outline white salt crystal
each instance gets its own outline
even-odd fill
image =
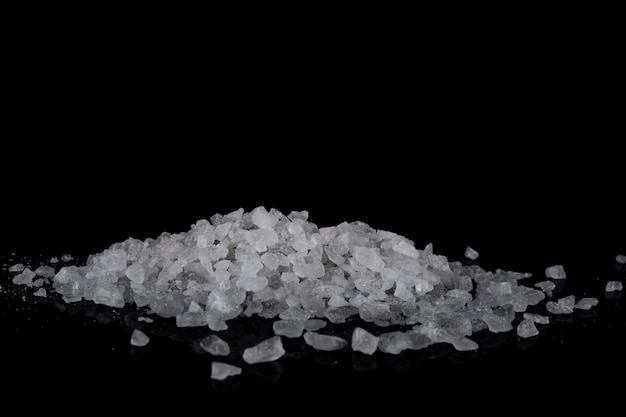
[[[327,323],[326,321],[318,319],[309,319],[304,322],[304,329],[308,331],[313,332],[321,329],[325,327],[326,327]]]
[[[20,272],[24,271],[25,267],[22,263],[18,263],[13,265],[7,270],[10,272]]]
[[[47,297],[47,293],[45,289],[43,288],[41,288],[39,289],[33,293],[34,296],[46,298]]]
[[[589,297],[587,298],[583,298],[576,302],[573,307],[574,309],[589,310],[597,305],[599,301],[597,298]]]
[[[519,337],[526,338],[532,337],[538,335],[539,333],[533,321],[528,319],[523,319],[519,324],[517,328],[517,334]]]
[[[564,279],[566,278],[566,274],[563,266],[561,265],[555,265],[549,267],[545,269],[545,274],[547,278],[556,279]]]
[[[545,292],[547,293],[552,291],[556,288],[556,284],[554,282],[550,281],[542,281],[535,284],[535,287],[539,288]]]
[[[150,339],[145,333],[140,330],[136,329],[132,332],[130,343],[133,346],[141,347],[145,346],[149,343]]]
[[[410,346],[410,341],[408,335],[400,331],[384,333],[378,337],[378,347],[381,352],[393,354],[398,354],[404,350],[408,349]]]
[[[21,273],[13,277],[12,282],[17,285],[24,285],[31,286],[33,285],[32,281],[36,276],[35,272],[34,272],[28,268],[25,268]]]
[[[619,281],[610,281],[606,283],[605,291],[607,292],[622,291],[623,287],[623,284]]]
[[[478,259],[479,255],[479,254],[477,251],[472,248],[468,246],[465,251],[465,257],[471,260],[475,260]]]
[[[59,262],[59,261],[58,257],[51,257],[49,261],[50,263],[55,264]]]
[[[68,262],[72,260],[74,258],[69,254],[64,254],[61,258],[62,261],[64,262]]]
[[[616,261],[617,262],[621,264],[626,264],[626,255],[620,255],[622,254],[618,255],[617,255],[615,259]]]
[[[329,351],[342,350],[348,343],[346,340],[339,337],[328,335],[324,335],[314,332],[306,332],[304,335],[304,339],[307,344],[318,350]]]
[[[200,346],[208,353],[215,356],[228,356],[230,353],[230,348],[227,342],[222,339],[216,335],[209,335],[200,342]]]
[[[549,324],[549,317],[543,315],[525,312],[523,315],[523,318],[534,322],[534,323],[541,324]]]
[[[223,380],[231,376],[241,375],[242,369],[236,366],[224,363],[218,362],[213,361],[211,369],[211,379],[218,380]]]
[[[267,212],[264,207],[256,207],[251,213],[251,219],[254,224],[258,227],[262,229],[271,229],[275,226],[279,219],[275,216]]]
[[[357,246],[353,248],[355,260],[367,268],[373,271],[377,272],[381,272],[384,268],[385,264],[378,254],[374,249],[360,246]]]
[[[138,320],[139,321],[141,322],[152,323],[154,322],[154,320],[148,317],[139,317]]]
[[[401,254],[405,255],[411,258],[417,259],[419,257],[419,253],[417,249],[406,241],[401,241],[393,246],[392,249],[397,252]]]
[[[54,276],[55,272],[54,268],[44,265],[39,267],[34,271],[36,275],[41,276],[45,278],[50,278]]]
[[[376,350],[378,346],[379,339],[375,336],[363,329],[356,326],[352,334],[351,346],[354,351],[358,351],[369,355],[373,354]]]
[[[37,288],[42,287],[44,283],[44,279],[40,278],[33,281],[33,286]]]
[[[274,334],[280,336],[284,336],[290,338],[296,338],[301,337],[304,329],[304,322],[295,320],[278,320],[273,323]]]
[[[575,297],[572,295],[559,299],[558,302],[550,301],[546,303],[546,308],[550,313],[555,314],[569,314],[573,313],[573,310],[575,302]]]
[[[245,349],[243,353],[243,357],[244,361],[250,364],[273,361],[278,359],[284,355],[285,353],[280,336],[273,336],[252,347]]]

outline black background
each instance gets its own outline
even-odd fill
[[[75,44],[35,38],[38,60],[13,62],[14,76],[9,83],[1,159],[3,186],[1,231],[4,257],[13,251],[28,257],[70,254],[82,259],[130,236],[143,239],[165,232],[186,231],[193,222],[213,214],[262,205],[285,211],[308,209],[311,220],[321,226],[357,220],[407,236],[422,247],[432,241],[436,252],[461,261],[467,244],[481,251],[481,266],[541,273],[546,266],[563,263],[570,276],[563,294],[598,296],[597,318],[573,317],[571,323],[550,325],[531,348],[521,349],[514,334],[495,349],[481,350],[473,360],[455,366],[448,357],[430,360],[411,370],[378,355],[376,370],[355,371],[350,353],[340,355],[331,367],[309,358],[280,360],[284,371],[276,385],[248,373],[240,378],[241,386],[224,393],[210,383],[208,365],[185,344],[157,337],[141,361],[129,350],[130,329],[122,323],[100,324],[82,314],[61,313],[52,305],[3,294],[2,328],[7,400],[36,397],[41,404],[71,406],[82,402],[118,412],[128,406],[109,398],[129,400],[137,409],[182,406],[203,410],[234,403],[238,410],[287,410],[277,404],[289,398],[304,407],[341,407],[352,411],[380,403],[422,412],[421,399],[442,411],[468,406],[489,409],[489,399],[505,401],[505,410],[534,409],[526,402],[547,398],[555,406],[604,404],[593,391],[608,399],[624,385],[610,379],[624,371],[624,300],[606,300],[603,287],[606,280],[625,276],[615,269],[615,254],[626,254],[624,204],[624,158],[617,148],[624,131],[614,99],[622,90],[609,46],[572,34],[572,38],[549,37],[554,43],[511,38],[496,44],[494,35],[471,42],[454,36],[444,49],[431,43],[363,42],[310,52],[311,43],[269,47],[245,37],[238,48],[217,52],[211,46],[198,51],[180,44],[123,48],[102,53],[106,40]],[[75,32],[64,39],[78,40]],[[325,400],[310,398],[311,391]]]

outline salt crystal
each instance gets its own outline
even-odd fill
[[[145,346],[149,343],[150,339],[145,333],[140,330],[136,329],[132,332],[130,343],[133,346],[141,347]]]
[[[240,375],[242,373],[242,369],[236,366],[224,363],[213,361],[211,368],[211,379],[218,380],[220,381],[232,376]]]
[[[606,283],[605,291],[607,292],[622,291],[623,287],[623,284],[619,281],[610,281]]]
[[[17,285],[24,285],[31,286],[33,285],[32,281],[34,277],[35,279],[36,274],[28,268],[25,268],[21,273],[13,277],[12,282]]]
[[[542,281],[535,284],[535,287],[539,288],[545,292],[548,293],[552,291],[556,288],[556,284],[554,282],[550,281]]]
[[[471,260],[475,260],[478,259],[479,255],[479,254],[477,251],[472,248],[468,246],[465,251],[465,257]]]
[[[617,262],[621,264],[626,264],[626,255],[620,255],[622,254],[618,255],[617,255],[615,259],[616,261]]]
[[[517,330],[517,334],[519,337],[526,338],[532,337],[538,335],[539,333],[533,321],[528,319],[523,319],[518,325]]]
[[[280,336],[273,336],[252,347],[245,349],[243,353],[243,357],[244,361],[250,364],[265,362],[270,362],[278,359],[284,355],[285,353]]]
[[[68,262],[72,260],[74,258],[69,254],[64,254],[61,258],[62,261],[64,262]]]
[[[54,276],[55,272],[54,268],[44,265],[39,267],[34,271],[36,275],[41,276],[45,278],[50,278]]]
[[[323,335],[315,332],[306,332],[304,335],[304,339],[306,343],[316,349],[326,351],[331,351],[340,350],[344,348],[348,343],[346,340],[339,337],[327,335]]]
[[[43,288],[41,288],[39,289],[33,293],[34,296],[46,298],[47,297],[47,293],[45,289]]]
[[[7,270],[10,272],[20,272],[24,271],[25,267],[22,263],[18,263],[13,265]]]
[[[597,305],[599,301],[597,298],[590,297],[588,298],[582,298],[577,302],[574,304],[573,308],[576,309],[585,310],[589,310]]]
[[[141,322],[152,323],[154,322],[154,320],[148,317],[139,317],[138,320],[139,321]]]
[[[549,317],[538,314],[530,313],[526,312],[523,314],[523,318],[535,322],[533,323],[542,324],[549,324]]]
[[[228,356],[230,353],[230,348],[227,342],[222,339],[216,335],[209,335],[200,342],[200,346],[208,353],[215,356]]]
[[[279,220],[276,216],[274,216],[267,212],[264,207],[256,207],[251,213],[251,219],[254,224],[258,227],[262,229],[272,229]]]
[[[564,279],[566,278],[566,274],[563,266],[561,265],[556,265],[548,267],[545,271],[545,274],[547,278],[556,279]]]
[[[376,350],[378,346],[379,339],[375,336],[363,329],[356,326],[352,334],[351,346],[354,351],[358,351],[369,355],[373,354]]]
[[[300,321],[292,320],[278,320],[273,323],[274,334],[280,336],[284,336],[290,338],[296,338],[301,337],[304,329],[304,322]]]
[[[33,286],[37,288],[42,287],[44,284],[44,279],[40,278],[33,281]]]
[[[408,349],[410,345],[410,342],[408,337],[405,333],[400,331],[385,333],[381,334],[378,339],[378,347],[381,352],[393,354],[398,354],[404,350]]]
[[[326,327],[327,323],[326,321],[317,319],[309,319],[304,322],[304,329],[308,331],[313,332],[321,329],[325,327]]]
[[[359,246],[353,248],[354,252],[354,256],[357,261],[369,269],[376,272],[381,272],[385,265],[384,261],[380,258],[379,254],[374,250],[375,249]]]
[[[51,257],[49,261],[50,263],[55,264],[59,262],[59,261],[58,257]]]
[[[558,302],[550,301],[546,303],[546,308],[550,313],[555,314],[569,314],[573,313],[573,310],[575,302],[575,298],[572,294],[570,296],[559,299]]]

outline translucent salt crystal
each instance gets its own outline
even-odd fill
[[[13,265],[7,270],[10,272],[20,272],[24,271],[25,267],[26,266],[21,263],[18,263]]]
[[[141,322],[152,323],[154,322],[154,320],[148,317],[139,317],[138,320],[139,321]]]
[[[489,331],[496,333],[509,331],[513,329],[512,323],[504,317],[499,316],[494,314],[488,314],[483,316],[482,320],[487,324]]]
[[[575,302],[575,298],[572,294],[570,296],[559,299],[558,302],[550,301],[546,304],[546,308],[550,313],[555,314],[569,314],[573,313],[573,310]]]
[[[55,271],[52,267],[44,265],[39,267],[34,271],[36,275],[41,276],[45,278],[50,278],[54,276],[55,275]]]
[[[250,364],[273,361],[278,359],[284,355],[285,353],[280,336],[273,336],[252,347],[245,349],[243,353],[243,357],[244,361]]]
[[[599,300],[597,298],[589,297],[587,298],[582,298],[577,302],[575,303],[573,307],[574,309],[589,310],[598,304]]]
[[[369,355],[373,354],[376,350],[378,346],[379,338],[373,335],[362,328],[356,327],[352,333],[352,337],[351,344],[352,350],[361,352]]]
[[[334,351],[343,349],[348,343],[346,340],[339,337],[328,335],[324,335],[314,332],[306,332],[304,335],[304,339],[306,343],[316,349],[324,351]]]
[[[241,375],[242,369],[236,366],[224,363],[213,361],[211,368],[211,379],[218,380],[223,380],[231,376]]]
[[[449,342],[454,346],[455,350],[460,351],[473,351],[478,349],[479,347],[478,343],[466,337],[453,337]]]
[[[313,332],[321,329],[325,327],[326,327],[327,323],[326,321],[318,319],[309,319],[304,322],[304,329],[308,331]]]
[[[59,262],[59,261],[58,257],[51,257],[49,260],[50,263],[55,264]]]
[[[274,334],[280,336],[284,336],[290,338],[296,338],[301,337],[304,330],[304,321],[288,320],[278,320],[273,323]]]
[[[409,337],[405,333],[400,331],[385,333],[381,334],[378,339],[378,347],[381,352],[393,354],[398,354],[404,350],[409,349],[410,345]]]
[[[357,246],[353,248],[355,260],[364,266],[369,269],[376,272],[381,272],[385,265],[384,261],[380,257],[379,255],[374,249],[360,246]]]
[[[17,285],[24,285],[31,286],[33,285],[32,281],[36,276],[36,275],[33,271],[28,268],[25,268],[21,273],[13,277],[12,282]]]
[[[417,259],[419,257],[419,253],[417,249],[406,241],[401,241],[392,247],[393,250],[399,253],[407,256],[411,258]]]
[[[621,264],[626,264],[626,255],[620,255],[622,254],[618,255],[617,255],[615,259],[616,261],[617,262]]]
[[[222,339],[216,335],[209,335],[200,342],[200,347],[208,353],[215,356],[228,356],[230,353],[230,348],[227,342]]]
[[[267,210],[263,207],[256,207],[251,213],[251,217],[252,223],[261,229],[271,229],[275,226],[279,219],[275,216],[267,212]]]
[[[475,260],[478,259],[479,255],[479,254],[477,251],[472,248],[468,246],[465,251],[465,257],[471,260]]]
[[[541,324],[549,324],[549,317],[547,316],[542,315],[538,314],[525,312],[522,317],[527,320],[533,321],[534,323]]]
[[[33,286],[37,288],[42,287],[44,283],[44,279],[40,278],[33,281]]]
[[[145,333],[140,330],[136,329],[132,332],[130,343],[133,346],[141,347],[145,346],[149,343],[150,339]]]
[[[46,298],[47,297],[47,293],[45,289],[43,288],[41,288],[39,289],[33,293],[34,296]]]
[[[623,284],[619,281],[610,281],[606,283],[605,291],[607,292],[622,291],[623,287]]]
[[[61,258],[62,261],[64,262],[68,262],[72,260],[74,258],[69,254],[64,254]]]
[[[120,290],[117,286],[109,285],[105,285],[97,288],[93,296],[93,301],[98,304],[102,304],[111,307],[120,308],[124,307],[125,304],[123,296]]]
[[[517,331],[517,335],[523,338],[527,338],[535,336],[539,334],[539,332],[536,327],[534,321],[528,319],[524,319],[518,324]]]
[[[556,284],[554,282],[550,281],[542,281],[535,284],[535,287],[539,288],[545,292],[547,293],[552,291],[556,288]]]
[[[566,278],[566,274],[563,266],[561,265],[555,265],[549,267],[545,269],[545,274],[547,278],[556,279],[564,279]]]

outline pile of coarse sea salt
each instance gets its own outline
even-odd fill
[[[536,323],[547,324],[548,316],[526,313],[527,307],[540,303],[554,288],[554,282],[547,280],[528,287],[519,283],[531,275],[500,270],[488,272],[475,265],[464,265],[433,253],[431,244],[421,251],[408,239],[392,232],[377,230],[361,222],[343,223],[337,226],[320,228],[310,222],[306,211],[287,214],[259,207],[248,213],[241,209],[226,215],[215,215],[209,220],[200,220],[186,233],[168,234],[144,241],[131,238],[89,258],[84,266],[65,266],[57,272],[46,267],[36,273],[27,269],[13,278],[15,283],[39,287],[39,275],[53,279],[53,287],[67,303],[83,299],[118,308],[132,303],[162,317],[174,318],[179,327],[207,326],[214,331],[226,330],[230,319],[255,315],[274,320],[274,335],[244,351],[243,359],[249,363],[277,360],[285,353],[280,337],[302,338],[307,344],[319,350],[342,350],[350,341],[320,332],[328,322],[341,323],[354,316],[383,328],[392,325],[406,326],[405,331],[383,332],[378,337],[357,326],[352,333],[351,349],[369,354],[379,351],[396,354],[406,349],[422,349],[434,343],[450,343],[457,351],[475,350],[479,345],[467,336],[479,331],[506,332],[516,327],[520,338],[538,334]],[[553,314],[566,314],[576,308],[589,309],[598,304],[594,298],[576,299],[570,296],[548,303],[547,310]],[[546,277],[559,280],[566,277],[563,267],[556,265],[546,269]],[[230,365],[217,363],[216,375],[218,379],[236,372]],[[205,342],[207,351],[229,348],[220,338]],[[142,346],[150,340],[138,330],[133,336],[133,344]],[[475,260],[479,253],[469,247],[465,256]]]

